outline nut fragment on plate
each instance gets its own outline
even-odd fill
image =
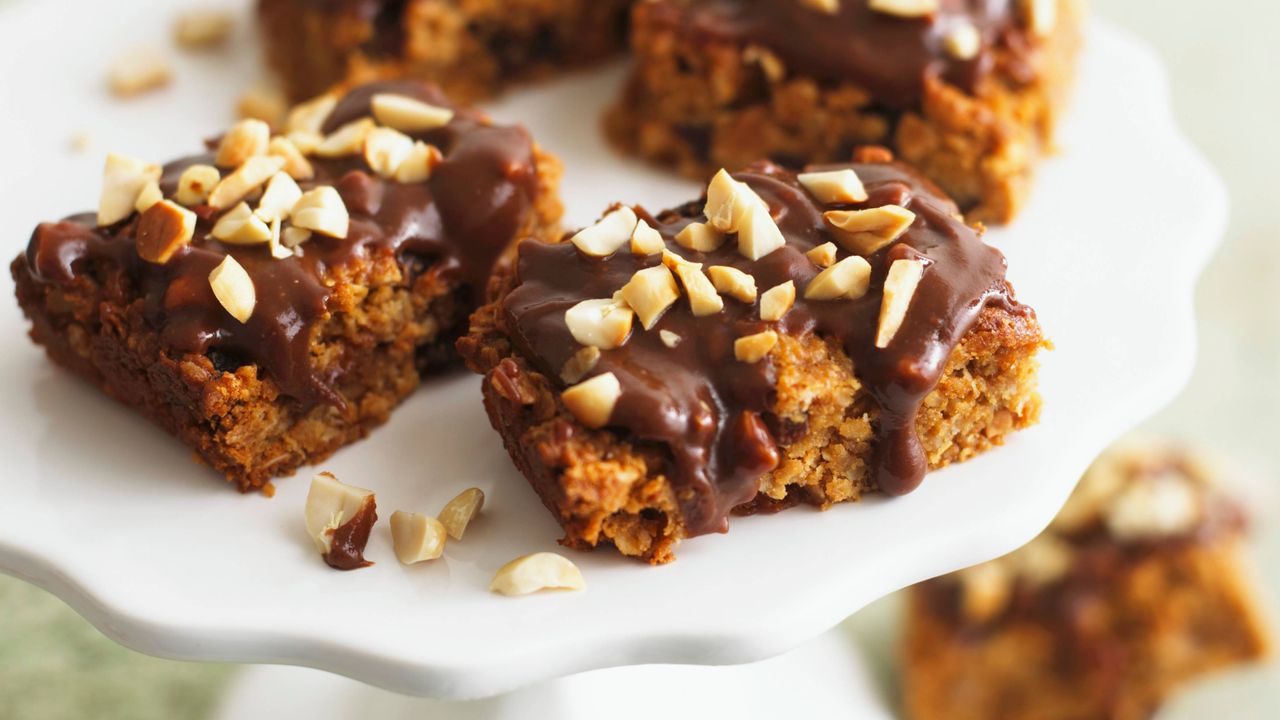
[[[377,519],[375,495],[372,491],[345,484],[329,473],[322,472],[313,477],[304,507],[304,518],[306,530],[327,564],[337,569],[348,570],[367,566],[372,564],[364,559],[363,553],[373,526]]]
[[[859,203],[868,200],[868,195],[857,173],[851,168],[837,170],[802,173],[797,175],[797,179],[808,192],[821,202],[825,204]]]
[[[810,281],[804,290],[804,298],[813,300],[857,299],[865,294],[869,285],[871,270],[869,263],[861,256],[850,256],[825,269]]]
[[[472,487],[463,491],[447,503],[437,516],[451,539],[461,541],[467,528],[476,515],[482,510],[485,498],[483,491],[478,488]]]
[[[147,262],[158,264],[164,264],[179,250],[189,244],[193,237],[197,222],[196,214],[168,200],[160,200],[143,212],[139,220],[136,232],[136,249],[140,258]]]
[[[299,133],[313,135],[321,133],[324,123],[337,105],[338,97],[334,94],[325,94],[296,105],[288,113],[285,123],[285,132],[289,134]]]
[[[758,294],[754,276],[730,266],[712,266],[707,269],[707,273],[716,291],[745,303],[754,303]]]
[[[815,247],[805,253],[806,257],[819,267],[824,268],[829,267],[836,262],[837,252],[837,248],[833,242],[827,242]]]
[[[741,220],[738,232],[738,247],[740,254],[753,261],[758,260],[783,247],[786,243],[784,236],[771,216],[767,206],[762,202],[753,205]]]
[[[264,184],[273,176],[283,168],[284,160],[276,156],[258,155],[249,158],[232,173],[223,177],[210,194],[208,200],[209,205],[218,209],[224,209],[237,204]]]
[[[938,12],[941,0],[869,0],[869,6],[872,10],[904,18],[915,18],[927,16]]]
[[[710,252],[719,248],[724,242],[727,237],[708,224],[694,221],[679,231],[675,237],[676,242],[683,247],[700,252]]]
[[[898,259],[891,264],[885,280],[875,343],[876,348],[884,348],[888,346],[902,324],[924,270],[924,264],[918,259]]]
[[[294,227],[312,231],[326,236],[342,239],[346,237],[349,229],[349,214],[340,194],[331,186],[320,186],[304,193],[292,210],[292,223]]]
[[[735,357],[740,361],[747,363],[755,363],[766,357],[778,342],[778,336],[776,332],[769,330],[735,339],[734,346]]]
[[[179,47],[191,49],[201,49],[215,47],[225,43],[234,28],[235,18],[233,14],[224,10],[210,9],[190,9],[179,14],[174,25],[174,40]]]
[[[175,199],[183,205],[190,207],[205,203],[210,195],[221,179],[221,175],[216,167],[205,164],[196,164],[188,167],[181,173],[175,195]]]
[[[593,257],[606,257],[613,254],[630,240],[638,222],[634,210],[627,206],[621,206],[609,212],[596,223],[581,230],[569,240],[580,252]]]
[[[390,523],[394,551],[400,563],[408,565],[435,559],[442,557],[446,541],[446,529],[439,519],[422,514],[402,511],[396,511],[391,514]]]
[[[431,130],[448,124],[454,116],[454,110],[433,105],[404,95],[383,93],[372,96],[371,106],[374,117],[383,125],[407,133],[416,133]]]
[[[631,235],[630,250],[634,255],[646,256],[658,254],[665,248],[665,241],[660,232],[650,226],[645,220],[641,219],[637,223]]]
[[[227,255],[223,260],[209,275],[209,282],[216,298],[226,311],[242,324],[247,322],[252,315],[256,302],[256,293],[252,280],[244,269],[231,255]]]
[[[333,158],[361,154],[366,136],[377,127],[377,123],[366,117],[345,124],[325,137],[315,149],[314,154],[326,158]]]
[[[668,268],[662,264],[636,271],[620,292],[620,297],[636,314],[645,330],[651,329],[663,315],[679,298],[679,290],[675,280]]]
[[[620,383],[612,372],[607,372],[579,383],[562,392],[561,397],[565,405],[576,418],[589,428],[597,429],[607,425],[617,401],[621,395]]]
[[[238,167],[254,156],[266,154],[270,139],[270,128],[265,121],[249,118],[238,122],[225,133],[220,141],[214,161],[218,167]]]
[[[565,590],[583,590],[586,586],[580,571],[570,560],[558,554],[546,552],[540,552],[518,558],[507,563],[496,572],[490,584],[490,591],[507,596],[521,596],[548,589]]]
[[[793,281],[789,280],[765,291],[760,298],[760,316],[763,321],[770,322],[775,322],[781,319],[792,307],[796,298],[796,289]]]
[[[278,128],[287,111],[287,101],[281,92],[277,89],[269,87],[255,86],[241,94],[237,102],[236,110],[239,117],[245,119],[258,119]]]
[[[159,182],[163,169],[158,165],[146,163],[131,157],[112,153],[107,156],[104,167],[103,182],[96,223],[100,226],[112,225],[134,214],[137,198],[150,182]]]
[[[568,386],[578,382],[594,369],[601,356],[600,348],[588,346],[580,349],[565,362],[560,374],[561,380]]]
[[[886,205],[880,207],[863,210],[836,210],[824,212],[824,220],[837,230],[837,238],[849,251],[865,255],[869,255],[891,243],[904,233],[914,221],[916,216],[912,211],[897,205]]]
[[[166,85],[172,80],[172,74],[168,60],[157,50],[146,46],[133,48],[117,56],[111,63],[108,69],[108,82],[112,93],[121,98],[131,97]]]

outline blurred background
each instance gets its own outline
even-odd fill
[[[1199,359],[1192,382],[1174,404],[1146,424],[1145,430],[1200,446],[1220,457],[1251,494],[1257,518],[1252,545],[1269,616],[1280,619],[1280,501],[1273,487],[1280,474],[1280,384],[1273,375],[1280,367],[1280,225],[1273,194],[1280,155],[1280,135],[1274,127],[1280,108],[1280,49],[1274,34],[1280,23],[1280,3],[1236,0],[1190,6],[1159,0],[1111,0],[1094,4],[1093,12],[1131,30],[1153,45],[1166,62],[1172,81],[1175,110],[1182,127],[1226,180],[1233,201],[1227,240],[1203,277],[1198,291]],[[57,599],[20,581],[0,576],[0,719],[125,718],[207,718],[237,670],[233,667],[171,662],[138,655],[107,640]],[[1264,666],[1218,676],[1168,707],[1170,717],[1271,717],[1280,704],[1280,672]],[[896,600],[890,599],[873,606],[849,624],[885,668],[891,642]],[[0,0],[0,12],[8,5],[25,0]]]

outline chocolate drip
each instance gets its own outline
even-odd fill
[[[162,266],[140,260],[135,251],[136,216],[111,227],[97,228],[92,214],[38,226],[27,249],[28,270],[40,281],[65,286],[104,262],[128,281],[144,303],[145,319],[174,351],[229,358],[258,365],[283,393],[307,407],[322,403],[343,409],[340,365],[321,373],[311,356],[311,343],[319,322],[326,317],[333,275],[362,260],[371,261],[382,254],[395,253],[405,272],[419,272],[423,267],[478,297],[497,258],[519,231],[537,193],[537,176],[531,139],[523,128],[493,126],[480,114],[462,109],[447,126],[414,136],[440,148],[445,158],[425,184],[400,184],[374,175],[360,156],[333,159],[311,158],[317,177],[300,183],[303,190],[330,184],[340,192],[351,216],[349,235],[341,240],[314,234],[290,259],[272,259],[266,246],[224,245],[209,234],[220,213],[207,206],[192,208],[200,218],[194,241]],[[254,282],[258,302],[248,322],[241,325],[222,308],[210,290],[208,275],[227,254],[236,258]],[[325,124],[326,131],[368,114],[371,95],[384,92],[408,95],[436,105],[450,105],[436,89],[418,82],[377,83],[357,88],[341,100]],[[179,160],[165,167],[161,186],[171,196],[185,167],[198,163],[212,164],[211,154]]]
[[[823,81],[854,83],[869,90],[876,102],[900,111],[919,106],[926,78],[939,77],[972,93],[997,62],[996,47],[1020,56],[1030,50],[1010,0],[941,0],[938,13],[920,18],[903,18],[872,10],[867,0],[842,0],[834,15],[804,6],[796,0],[661,0],[647,10],[653,18],[683,36],[695,47],[710,42],[760,46],[776,54],[788,68]],[[966,23],[974,25],[982,39],[981,49],[973,59],[959,60],[947,55],[942,42],[949,32]]]
[[[894,164],[854,164],[871,197],[857,209],[898,203],[916,212],[916,222],[897,242],[867,258],[874,270],[868,293],[858,300],[806,301],[802,291],[820,271],[804,252],[837,238],[821,217],[824,210],[800,185],[795,175],[767,162],[734,175],[766,201],[788,244],[755,262],[739,254],[733,236],[719,249],[705,254],[681,249],[672,238],[689,223],[704,220],[699,202],[653,217],[637,211],[667,239],[668,247],[697,263],[734,266],[754,276],[760,292],[791,279],[799,293],[794,307],[777,324],[760,321],[758,308],[727,297],[722,313],[696,319],[682,298],[648,332],[637,327],[623,347],[604,351],[593,373],[614,372],[624,389],[608,424],[638,441],[660,443],[670,452],[671,466],[666,472],[682,505],[685,523],[691,534],[726,530],[729,511],[756,497],[761,477],[778,465],[776,437],[795,432],[774,415],[776,370],[770,357],[752,364],[735,360],[733,340],[771,328],[796,338],[812,333],[838,342],[853,361],[855,375],[880,408],[872,480],[883,491],[898,495],[916,488],[928,466],[914,427],[922,399],[935,387],[950,353],[987,303],[998,303],[1015,313],[1031,313],[1013,300],[1004,279],[1005,259],[960,220],[955,206],[915,172]],[[528,241],[521,245],[517,287],[505,298],[504,311],[517,348],[553,379],[579,346],[565,325],[564,312],[582,299],[609,298],[638,270],[660,263],[659,256],[637,257],[624,249],[605,260],[586,256],[569,243],[551,245]],[[905,321],[887,349],[873,347],[888,264],[901,257],[919,257],[927,265]],[[682,339],[673,349],[660,340],[659,330],[671,331]]]

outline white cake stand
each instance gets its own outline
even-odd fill
[[[1109,25],[1091,25],[1074,110],[1062,127],[1062,155],[1044,165],[1031,204],[1015,226],[988,235],[1009,257],[1010,276],[1058,346],[1043,362],[1044,422],[995,452],[931,475],[919,491],[903,498],[734,520],[731,534],[687,541],[674,565],[650,569],[606,552],[574,555],[590,584],[587,592],[509,599],[485,591],[493,570],[513,556],[554,547],[558,529],[512,466],[483,415],[476,378],[457,376],[427,384],[383,429],[324,464],[341,478],[378,491],[380,507],[433,510],[465,486],[478,485],[491,499],[483,519],[438,563],[405,569],[393,558],[384,522],[370,545],[375,568],[337,573],[320,564],[301,526],[304,477],[284,480],[275,499],[235,494],[161,432],[48,363],[23,337],[26,327],[12,300],[0,301],[0,335],[12,348],[0,356],[5,502],[0,530],[0,569],[49,589],[117,641],[147,653],[174,658],[310,666],[407,694],[449,699],[484,697],[583,671],[648,663],[726,665],[774,657],[820,635],[869,602],[903,586],[1011,551],[1047,525],[1089,460],[1109,441],[1165,404],[1182,387],[1194,359],[1192,300],[1195,280],[1224,230],[1227,203],[1221,183],[1173,124],[1164,73],[1151,52]],[[246,29],[227,53],[178,57],[176,84],[157,95],[122,104],[106,96],[101,68],[116,51],[143,41],[164,45],[177,1],[120,0],[110,3],[20,2],[0,10],[0,67],[11,68],[0,87],[2,233],[8,257],[21,251],[35,223],[95,205],[102,154],[110,149],[159,160],[190,152],[227,124],[235,97],[252,83],[258,48]],[[567,164],[564,192],[570,224],[588,222],[613,200],[639,201],[657,209],[695,196],[697,187],[610,155],[596,129],[601,110],[618,89],[621,67],[517,93],[490,107],[497,118],[522,121]],[[92,150],[74,155],[67,143],[79,131],[92,134]],[[13,294],[6,274],[0,296]]]

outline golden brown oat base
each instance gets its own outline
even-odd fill
[[[470,332],[457,346],[470,368],[484,375],[483,393],[489,417],[515,462],[566,532],[562,544],[582,550],[610,543],[623,553],[658,565],[674,559],[674,549],[686,532],[675,494],[665,474],[668,458],[664,447],[634,442],[608,430],[588,430],[562,405],[556,384],[513,352],[497,301],[480,308],[472,318]],[[783,337],[773,357],[778,373],[776,413],[782,422],[799,429],[792,438],[780,438],[781,465],[764,477],[758,497],[740,512],[772,510],[804,502],[824,509],[872,491],[868,472],[878,408],[861,388],[849,358],[837,344],[813,335],[800,338]],[[1035,319],[989,306],[954,352],[936,390],[926,398],[916,424],[932,469],[962,461],[1003,442],[1007,434],[1037,421],[1041,401],[1035,390],[1036,352],[1047,344]],[[510,287],[511,273],[496,276],[492,294],[499,299]]]
[[[385,78],[415,78],[437,82],[451,98],[466,104],[492,95],[512,82],[539,78],[561,69],[593,63],[623,50],[626,11],[633,0],[407,0],[399,18],[391,18],[392,32],[403,36],[403,47],[389,55],[374,51],[376,24],[373,18],[361,16],[358,2],[324,4],[308,0],[259,0],[259,15],[266,35],[268,60],[283,79],[287,93],[296,101],[315,96],[339,83],[350,84]]]
[[[1238,663],[1258,659],[1267,653],[1266,633],[1241,562],[1241,539],[1233,534],[1204,543],[1164,548],[1130,564],[1116,581],[1078,609],[1089,639],[1078,632],[1071,641],[1095,648],[1087,659],[1069,652],[1064,641],[1043,623],[1024,618],[997,621],[983,629],[940,615],[918,586],[909,593],[904,651],[904,711],[908,720],[1147,720],[1165,698],[1189,679]]]
[[[389,251],[333,273],[328,317],[317,326],[311,339],[311,357],[318,368],[333,369],[344,378],[338,388],[348,405],[345,412],[323,404],[303,413],[297,403],[279,394],[276,384],[253,364],[225,370],[207,355],[173,353],[143,317],[144,300],[113,266],[79,268],[74,288],[60,288],[33,280],[22,254],[11,265],[19,303],[32,324],[30,335],[56,363],[79,374],[116,399],[135,408],[195,450],[196,458],[220,472],[243,491],[264,487],[272,477],[291,474],[297,467],[322,460],[341,447],[366,436],[372,428],[386,421],[394,407],[418,386],[420,372],[455,362],[451,346],[478,300],[462,287],[439,276],[437,267],[411,268],[400,265]],[[556,236],[561,209],[558,197],[559,163],[554,157],[538,151],[539,196],[517,236]]]
[[[650,21],[647,3],[638,3],[633,13],[631,46],[636,56],[635,70],[621,98],[605,120],[609,137],[623,149],[702,181],[720,168],[740,167],[764,157],[789,165],[849,161],[853,147],[871,144],[891,147],[900,159],[917,167],[956,201],[971,221],[1006,223],[1016,215],[1027,197],[1035,164],[1053,148],[1053,131],[1071,85],[1082,12],[1079,0],[1060,0],[1059,20],[1053,35],[1040,41],[1033,82],[1021,85],[996,73],[972,96],[938,79],[927,83],[921,108],[900,115],[884,111],[864,89],[850,83],[833,85],[802,76],[771,77],[739,44],[709,41],[694,48],[681,43],[673,32]]]

